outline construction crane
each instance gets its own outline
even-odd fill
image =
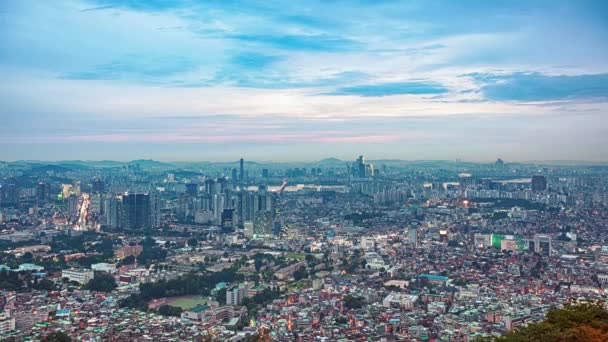
[[[288,182],[286,181],[288,180],[283,179],[282,184],[278,190],[277,193],[279,196],[285,188]]]

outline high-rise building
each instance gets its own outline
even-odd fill
[[[79,208],[78,203],[78,198],[79,197],[74,194],[73,194],[68,197],[68,209],[67,211],[70,218],[74,218],[74,217],[78,216],[78,212]]]
[[[145,229],[151,227],[150,220],[151,217],[150,212],[150,196],[147,194],[131,194],[127,193],[122,197],[123,215],[123,227],[133,229]]]
[[[149,192],[150,204],[150,226],[153,228],[159,228],[161,225],[161,194],[158,190],[154,189]]]
[[[185,184],[186,188],[186,194],[187,194],[192,197],[196,197],[198,193],[198,183],[187,183]]]
[[[273,233],[273,224],[274,220],[272,212],[268,210],[261,210],[255,213],[254,228],[254,233],[257,235],[269,235]]]
[[[13,178],[9,178],[0,184],[0,204],[5,205],[19,205],[20,191],[19,182]]]
[[[240,305],[247,296],[248,292],[248,290],[245,284],[239,284],[239,285],[229,289],[226,292],[226,304],[229,305]]]
[[[49,199],[50,195],[50,186],[49,184],[44,182],[39,182],[36,189],[36,194],[37,202],[40,203],[44,203]]]
[[[365,177],[366,169],[365,161],[363,156],[361,155],[356,159],[355,168],[355,174],[356,176],[361,178]]]
[[[89,198],[90,204],[89,208],[90,212],[98,214],[102,214],[104,209],[104,195],[100,193],[92,193]]]
[[[244,162],[244,159],[242,158],[241,157],[239,162],[240,166],[240,176],[239,181],[242,183],[244,183],[245,179]]]
[[[265,179],[269,178],[269,170],[267,169],[262,169],[262,178],[266,178]]]
[[[214,197],[213,210],[214,208],[214,217],[217,223],[221,223],[222,215],[223,212],[225,208],[225,198],[224,194],[220,193],[221,194],[215,194]]]
[[[248,238],[249,238],[253,237],[254,233],[254,223],[251,221],[245,221],[244,224],[244,236]]]
[[[106,225],[111,229],[116,229],[121,228],[121,222],[122,202],[115,197],[105,199],[104,204],[104,211],[106,219]]]
[[[459,184],[461,192],[462,191],[466,190],[466,188],[472,185],[473,185],[473,179],[471,174],[469,173],[462,173],[458,175],[459,179]]]
[[[498,158],[495,163],[495,169],[500,170],[504,169],[505,168],[505,164],[503,160],[500,158]]]
[[[545,177],[543,176],[533,176],[531,182],[531,187],[532,191],[538,192],[545,191],[547,188],[547,182]]]
[[[417,228],[413,227],[410,227],[408,230],[408,239],[411,245],[415,247],[419,246],[418,245],[418,232]]]
[[[94,177],[92,183],[92,192],[95,193],[103,193],[104,191],[105,185],[103,181],[97,177]]]
[[[544,256],[550,256],[551,254],[552,244],[552,240],[550,236],[548,235],[540,235],[540,234],[535,236],[534,241],[534,252],[538,253]]]
[[[238,183],[237,173],[237,169],[236,168],[232,168],[231,173],[231,182],[234,184]]]
[[[215,191],[215,181],[212,179],[206,179],[204,183],[205,185],[205,193],[210,195],[214,195],[215,194],[214,189]]]

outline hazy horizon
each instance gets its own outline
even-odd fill
[[[0,162],[9,163],[27,162],[40,163],[67,163],[71,162],[94,163],[108,162],[125,163],[144,161],[156,162],[169,164],[176,163],[193,163],[191,164],[202,163],[219,164],[238,163],[240,159],[229,158],[223,159],[173,160],[146,158],[139,158],[135,159],[101,159],[97,160],[93,159],[59,159],[53,160],[31,159],[9,160],[0,160]],[[406,162],[410,163],[423,162],[469,163],[478,164],[494,164],[498,158],[493,160],[475,160],[453,159],[412,159],[378,158],[370,157],[363,155],[368,162],[378,162],[382,161],[389,162]],[[328,159],[335,159],[340,162],[351,163],[356,160],[358,156],[350,158],[327,157],[304,160],[272,160],[244,159],[245,163],[270,164],[308,164],[326,161]],[[549,164],[562,165],[574,164],[579,163],[593,165],[602,165],[608,163],[608,160],[506,160],[500,159],[509,164],[541,164],[545,163]]]
[[[187,0],[148,1],[92,0],[69,0],[57,1],[11,0],[0,3],[0,71],[3,75],[0,92],[0,160],[230,160],[247,155],[250,160],[301,161],[334,157],[349,160],[362,153],[371,159],[492,161],[499,157],[506,161],[565,160],[603,162],[608,160],[608,38],[607,3],[603,1],[546,1],[498,3],[479,1],[412,1],[258,2],[254,1],[202,2]]]

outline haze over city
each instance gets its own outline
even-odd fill
[[[0,3],[0,118],[0,160],[128,160],[146,158],[167,161],[228,161],[246,155],[250,160],[309,161],[330,157],[351,160],[355,150],[375,159],[494,161],[498,155],[508,161],[553,160],[607,161],[608,93],[608,9],[605,1],[518,1],[499,3],[484,1],[303,1],[136,1],[98,0],[41,1],[23,0]]]
[[[0,0],[0,342],[85,342],[120,341],[273,342],[608,342],[608,1],[601,0],[45,0]]]

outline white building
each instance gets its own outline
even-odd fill
[[[396,293],[390,293],[383,301],[383,306],[386,308],[399,308],[407,310],[413,309],[418,298],[419,297],[415,295]]]
[[[366,253],[365,254],[365,259],[367,263],[367,267],[370,269],[375,270],[379,270],[383,268],[387,269],[383,259],[377,253],[373,252],[368,252]]]
[[[247,296],[248,294],[248,289],[246,285],[247,284],[242,283],[226,291],[226,304],[229,305],[240,305]]]
[[[73,281],[78,283],[81,284],[85,284],[87,283],[94,278],[94,273],[92,270],[80,269],[70,269],[66,270],[62,270],[62,278],[68,278],[69,281]]]
[[[9,317],[4,314],[0,316],[0,335],[15,330],[15,318],[13,318]]]
[[[244,236],[248,238],[249,238],[253,237],[254,233],[254,223],[251,221],[245,221],[244,224]]]
[[[361,240],[361,247],[365,250],[373,250],[375,247],[375,239],[371,237],[362,237]]]
[[[91,264],[91,270],[96,271],[100,271],[104,272],[111,273],[111,274],[116,272],[116,264],[102,263]]]

